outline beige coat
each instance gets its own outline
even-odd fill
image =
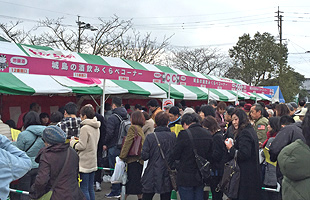
[[[6,136],[11,142],[12,140],[11,131],[10,127],[6,124],[4,123],[0,120],[0,134]]]
[[[125,138],[124,144],[121,150],[120,157],[119,155],[120,159],[121,159],[128,163],[136,162],[138,161],[142,164],[143,164],[143,160],[141,159],[141,155],[139,156],[128,156],[128,154],[133,143],[135,136],[135,132],[137,128],[137,132],[141,137],[142,135],[142,145],[143,145],[145,137],[141,127],[137,125],[131,125],[127,133],[126,140]],[[141,150],[142,152],[142,147]]]
[[[86,119],[81,122],[80,136],[78,142],[72,141],[70,141],[70,146],[77,150],[78,151],[79,159],[79,171],[83,173],[90,173],[94,171],[97,171],[97,147],[100,135],[99,131],[100,123],[95,116],[93,119]]]
[[[143,131],[145,135],[146,138],[147,134],[152,133],[154,132],[154,128],[155,122],[154,123],[153,119],[148,119],[150,120],[146,120],[145,123],[145,124],[142,128]]]

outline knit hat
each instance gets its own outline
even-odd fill
[[[66,138],[66,134],[60,127],[53,125],[51,126],[46,127],[44,131],[43,132],[43,140],[49,144],[52,144],[65,143]]]

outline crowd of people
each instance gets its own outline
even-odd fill
[[[301,100],[298,105],[293,102],[285,104],[278,103],[266,105],[261,102],[253,104],[241,102],[236,106],[212,100],[206,104],[192,108],[181,104],[164,106],[163,111],[156,99],[151,99],[144,108],[138,104],[133,107],[127,104],[123,106],[121,97],[114,97],[111,104],[106,103],[104,115],[98,114],[92,105],[88,104],[79,109],[75,103],[70,102],[50,116],[46,113],[39,114],[39,104],[32,103],[28,112],[22,113],[16,126],[14,120],[9,120],[4,124],[0,119],[0,199],[6,199],[9,194],[9,187],[24,191],[29,191],[29,195],[10,193],[10,199],[37,199],[51,192],[51,199],[80,199],[95,200],[95,191],[101,191],[102,176],[111,172],[103,172],[99,167],[103,167],[103,157],[107,158],[108,168],[114,168],[117,156],[127,164],[126,198],[130,195],[136,195],[138,199],[151,200],[155,194],[160,194],[161,200],[169,200],[173,189],[169,173],[171,169],[177,171],[176,183],[181,200],[203,200],[209,197],[206,186],[210,187],[213,200],[222,200],[225,194],[217,188],[223,177],[225,164],[235,158],[240,169],[238,200],[250,200],[310,199],[310,193],[307,188],[310,183],[309,157],[310,153],[310,112],[305,106],[305,101]],[[197,165],[194,150],[197,154],[210,162],[211,170],[209,179],[203,178]],[[111,187],[111,193],[105,194],[106,198],[121,198],[121,184],[115,182]],[[140,144],[138,153],[133,155],[131,151],[137,139]],[[122,131],[126,131],[126,137],[121,138]]]

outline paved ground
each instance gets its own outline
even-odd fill
[[[104,183],[103,181],[102,186],[102,191],[98,192],[95,193],[96,197],[96,200],[106,200],[109,198],[105,198],[104,195],[110,192],[110,190],[111,184],[109,183]],[[127,197],[127,200],[137,200],[137,196],[132,196],[134,195]],[[158,194],[156,194],[153,199],[154,200],[160,200],[160,198]],[[224,197],[223,200],[228,199]],[[179,196],[178,199],[179,200],[180,200]]]
[[[101,186],[102,190],[103,191],[97,192],[95,192],[95,194],[96,200],[106,200],[109,198],[105,198],[104,195],[110,192],[110,190],[111,184],[109,183],[105,183],[103,182]],[[127,200],[136,200],[138,199],[137,196],[130,195],[132,196],[128,196]],[[153,199],[154,200],[160,200],[160,199],[159,195],[155,195]]]

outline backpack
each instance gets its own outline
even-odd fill
[[[113,115],[114,115],[120,120],[120,124],[119,131],[118,135],[117,148],[120,149],[122,148],[122,144],[125,136],[127,136],[127,133],[131,124],[130,118],[124,119],[120,116],[118,114],[114,113]]]

